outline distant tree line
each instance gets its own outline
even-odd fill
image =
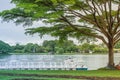
[[[2,41],[0,41],[0,53],[7,53],[12,51],[12,47],[8,44]]]
[[[51,41],[45,40],[42,45],[35,44],[31,43],[27,43],[26,45],[15,44],[17,45],[13,46],[12,45],[13,53],[44,53],[57,54],[70,53],[74,52],[78,52],[78,48],[77,47],[73,42],[73,41],[68,40],[70,41],[65,41],[61,43],[60,44],[59,40],[49,40]]]
[[[42,45],[40,45],[32,43],[27,43],[26,45],[22,45],[18,43],[16,45],[12,46],[11,46],[8,44],[2,41],[0,41],[0,53],[23,53],[27,54],[32,53],[41,53],[46,54],[44,53],[49,54],[47,53],[52,54],[74,54],[78,53],[76,54],[83,53],[107,53],[108,50],[107,49],[104,44],[99,44],[99,45],[88,43],[86,42],[78,45],[74,44],[75,43],[71,40],[67,40],[60,43],[60,41],[58,40],[45,40]],[[120,48],[120,43],[115,46],[116,49]]]

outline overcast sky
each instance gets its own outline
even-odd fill
[[[41,39],[38,35],[30,36],[31,35],[27,35],[23,34],[25,33],[24,27],[22,27],[22,25],[17,26],[12,22],[6,23],[8,22],[1,22],[2,21],[0,18],[0,41],[1,40],[12,45],[16,44],[17,43],[24,44],[32,42],[30,43],[36,43],[40,44],[45,40],[49,40],[54,39],[49,36],[46,36]],[[0,11],[13,8],[14,6],[14,4],[10,4],[10,0],[0,0]],[[38,24],[37,22],[34,26],[38,25]],[[44,25],[42,23],[39,24]]]

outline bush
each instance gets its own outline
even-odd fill
[[[106,48],[101,48],[95,47],[94,49],[94,53],[107,53],[108,51],[108,49]]]

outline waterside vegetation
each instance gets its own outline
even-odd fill
[[[105,45],[103,44],[95,44],[94,42],[92,43],[87,43],[87,42],[79,44],[78,46],[78,44],[76,45],[73,41],[69,40],[67,40],[62,43],[59,42],[59,40],[45,40],[42,45],[32,43],[28,43],[24,45],[18,43],[14,45],[11,45],[6,43],[2,41],[0,41],[0,53],[6,54],[5,53],[21,54],[25,53],[26,54],[31,54],[29,53],[34,54],[34,53],[45,54],[49,54],[47,53],[52,54],[50,53],[57,54],[107,54],[107,50],[108,51]],[[113,52],[118,53],[120,52],[120,42],[119,42],[115,45],[114,50],[115,51]]]
[[[14,45],[12,45],[12,46],[2,41],[0,43],[0,49],[1,53],[8,52],[6,53],[20,54],[24,54],[22,53],[29,54],[31,53],[32,54],[36,53],[47,54],[47,53],[52,54],[61,54],[59,55],[64,54],[97,54],[95,53],[99,54],[103,54],[107,53],[107,48],[103,45],[105,44],[101,44],[87,43],[87,42],[79,44],[80,45],[76,45],[73,41],[69,40],[67,40],[62,43],[59,42],[59,40],[49,40],[51,41],[45,40],[47,41],[44,41],[42,45],[32,43],[28,43],[24,45],[22,45],[18,43]],[[119,49],[119,45],[117,45],[116,48],[117,52]]]

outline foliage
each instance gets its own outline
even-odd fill
[[[98,47],[100,46],[94,48],[94,53],[107,53],[108,51],[109,50],[105,47]]]
[[[80,46],[80,51],[83,51],[83,53],[89,53],[91,50],[93,53],[93,49],[94,49],[96,45],[91,44],[93,45],[89,44],[91,43],[85,43],[81,45]]]
[[[21,22],[24,26],[28,25],[32,25],[35,21],[41,21],[49,25],[43,26],[39,26],[35,28],[30,28],[26,29],[26,33],[28,33],[31,35],[35,34],[36,33],[40,34],[41,37],[46,34],[49,34],[53,36],[57,37],[62,40],[64,40],[68,38],[69,37],[81,38],[85,36],[88,36],[93,38],[97,38],[103,41],[103,43],[107,46],[109,54],[109,58],[108,65],[110,67],[114,67],[114,60],[113,49],[115,45],[118,41],[120,41],[120,0],[12,0],[12,4],[13,2],[16,6],[16,7],[10,10],[6,10],[0,13],[1,18],[2,16],[3,21],[13,21],[17,24],[21,24]],[[114,7],[115,5],[116,9]]]
[[[64,49],[62,48],[56,47],[56,54],[63,54],[64,53]]]
[[[43,20],[41,21],[47,24],[48,24],[47,26],[35,26],[38,28],[34,28],[26,29],[27,31],[26,33],[32,34],[37,33],[39,33],[41,37],[42,36],[45,34],[49,34],[53,36],[59,36],[59,39],[63,40],[67,38],[68,37],[74,37],[80,39],[80,38],[85,39],[84,36],[83,31],[84,33],[88,32],[93,34],[90,29],[84,28],[86,26],[82,25],[79,25],[75,24],[76,26],[77,27],[81,27],[80,30],[76,31],[77,28],[76,29],[70,25],[66,22],[64,21],[68,21],[72,22],[76,21],[73,14],[72,16],[70,11],[67,13],[68,10],[66,10],[67,8],[67,6],[65,5],[72,6],[76,4],[76,1],[74,0],[66,1],[60,0],[56,1],[58,0],[28,0],[27,1],[21,0],[12,0],[12,3],[16,4],[16,8],[14,8],[10,10],[6,10],[0,13],[3,19],[3,21],[10,21],[10,20],[14,21],[17,25],[23,23],[24,26],[28,25],[28,26],[33,24],[36,21]],[[79,3],[81,4],[82,2],[77,1],[77,3]],[[90,39],[90,35],[89,37],[85,37]],[[69,15],[64,15],[66,14],[71,14]],[[79,36],[81,35],[82,37]],[[49,24],[51,24],[50,26]]]
[[[60,0],[26,0],[28,1],[20,0],[12,0],[12,3],[16,4],[16,8],[14,8],[10,10],[6,10],[1,13],[1,15],[4,21],[8,21],[13,20],[16,24],[20,24],[22,23],[25,25],[30,25],[35,21],[43,20],[41,21],[47,24],[52,24],[49,26],[44,26],[42,27],[38,26],[37,28],[33,28],[27,29],[27,33],[31,34],[38,33],[42,36],[42,35],[47,34],[49,34],[53,36],[59,36],[60,39],[65,39],[68,37],[77,37],[78,39],[82,36],[96,37],[96,38],[100,39],[107,45],[108,40],[103,37],[109,38],[106,36],[108,35],[112,35],[109,33],[113,32],[117,32],[117,30],[119,26],[119,5],[119,0],[106,0],[102,1],[98,0],[75,0],[66,0],[68,1]],[[110,5],[116,5],[116,6],[118,9],[118,10],[113,10],[112,6]],[[119,39],[117,35],[119,34],[115,35],[115,42],[113,43],[116,43]],[[111,29],[111,27],[114,27],[115,25],[115,28]],[[108,9],[105,8],[108,7]],[[108,32],[106,31],[109,30]],[[113,20],[114,18],[114,22]],[[81,24],[78,24],[79,23]],[[102,34],[99,34],[100,33]]]
[[[0,41],[0,53],[8,53],[12,51],[12,49],[10,45],[2,41]]]
[[[62,42],[64,43],[60,43],[59,40],[49,40],[51,41],[45,40],[42,45],[43,46],[37,45],[39,44],[28,43],[25,45],[21,45],[17,43],[15,46],[12,46],[13,50],[12,49],[12,53],[51,53],[51,52],[55,54],[59,54],[68,53],[74,52],[73,53],[78,51],[78,49],[74,43],[72,42],[74,41],[68,41],[70,40],[66,41]]]
[[[108,49],[106,48],[107,47],[102,44],[100,44],[96,45],[96,44],[85,43],[83,44],[82,44],[78,46],[80,50],[81,53],[89,53],[96,54],[97,53],[98,54],[103,53],[107,53],[108,51]]]
[[[25,54],[26,52],[29,53],[35,53],[37,49],[37,47],[39,47],[37,44],[30,43],[26,44],[26,45],[24,49]]]
[[[120,49],[120,40],[115,46],[116,49]]]
[[[74,41],[66,40],[62,42],[64,43],[60,43],[59,40],[55,40],[47,41],[47,40],[43,42],[43,47],[50,49],[47,51],[50,52],[54,52],[58,54],[69,53],[73,52],[77,52],[79,50],[75,47],[77,46],[72,42]]]
[[[53,51],[51,50],[54,50],[54,54],[76,54],[76,53],[78,54],[82,52],[83,53],[87,53],[87,54],[91,52],[94,54],[95,52],[95,54],[98,53],[96,54],[103,53],[107,53],[108,50],[107,49],[103,44],[95,45],[97,44],[84,43],[80,45],[79,46],[73,43],[74,42],[70,40],[66,41],[62,42],[64,43],[60,43],[59,40],[49,40],[51,41],[45,40],[42,45],[43,46],[37,45],[39,44],[27,43],[26,45],[22,45],[17,43],[15,46],[11,46],[8,44],[6,45],[9,45],[9,49],[10,51],[8,52],[17,53],[27,53],[25,54],[30,53],[48,53]],[[120,50],[118,48],[114,48],[115,53],[116,52],[119,52]],[[53,46],[54,43],[54,49],[53,49],[52,45]],[[0,41],[3,43],[6,43],[2,41]],[[1,47],[1,42],[0,45]],[[6,47],[5,49],[7,49]],[[3,45],[2,46],[3,48]]]
[[[24,46],[25,45],[21,45],[18,43],[14,46],[12,46],[14,54],[15,53],[23,53],[24,51],[23,52]]]
[[[43,43],[43,47],[45,47],[49,48],[48,52],[52,52],[53,55],[55,52],[56,41],[53,40],[49,41],[45,40]]]

